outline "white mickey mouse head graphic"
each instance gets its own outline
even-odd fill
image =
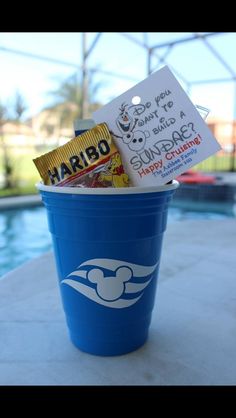
[[[113,301],[119,298],[123,293],[125,289],[125,285],[124,283],[130,280],[132,276],[132,270],[127,267],[119,267],[116,271],[116,277],[105,277],[103,271],[100,269],[95,268],[89,271],[87,275],[89,281],[97,284],[97,294],[103,299],[109,301]]]

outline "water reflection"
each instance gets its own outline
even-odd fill
[[[38,256],[47,251],[51,248],[51,238],[47,226],[47,222],[45,209],[42,206],[37,208],[32,208],[13,210],[1,211],[0,214],[0,276],[13,268],[17,267],[25,261]]]

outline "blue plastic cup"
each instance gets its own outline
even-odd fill
[[[83,351],[97,355],[109,356],[125,354],[138,348],[146,342],[154,303],[161,252],[163,234],[166,228],[169,203],[179,183],[173,180],[172,184],[155,187],[105,188],[99,189],[47,186],[40,183],[37,186],[47,210],[49,228],[52,238],[62,300],[71,339],[75,346]]]

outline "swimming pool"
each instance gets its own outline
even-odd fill
[[[40,207],[0,211],[0,277],[4,274],[17,267],[26,261],[39,256],[52,248],[50,233],[48,231],[46,212],[44,207],[40,206]],[[224,219],[230,216],[224,214],[209,212],[196,212],[170,207],[168,217],[168,223],[190,219]]]
[[[50,235],[47,229],[47,222],[46,213],[44,207],[37,207],[33,208],[28,208],[13,210],[13,209],[0,212],[0,277],[7,272],[17,267],[26,261],[36,257],[51,249]]]

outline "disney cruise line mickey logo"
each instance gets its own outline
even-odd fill
[[[89,281],[97,285],[96,289],[97,293],[101,298],[105,300],[112,301],[118,299],[123,293],[125,289],[125,282],[129,281],[132,276],[132,271],[127,267],[121,267],[116,270],[116,273],[115,277],[105,277],[103,271],[100,269],[93,269],[88,272],[87,276]]]
[[[128,307],[134,304],[142,297],[144,290],[149,284],[153,278],[155,270],[158,264],[150,266],[145,266],[127,262],[126,261],[110,259],[91,259],[79,265],[78,269],[69,274],[61,283],[71,287],[91,300],[103,306],[114,308],[123,308]],[[69,278],[74,276],[75,279]]]

